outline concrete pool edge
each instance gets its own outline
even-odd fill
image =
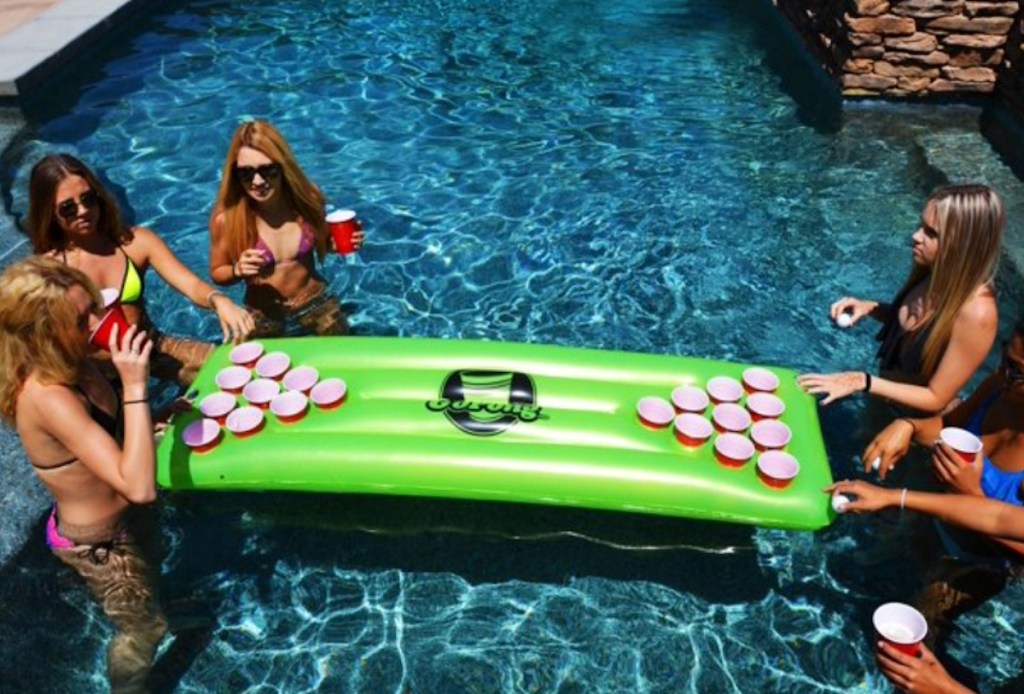
[[[0,105],[17,105],[33,91],[41,88],[46,79],[90,51],[113,33],[123,30],[127,17],[149,5],[159,5],[161,1],[143,0],[64,0],[18,26],[0,38]]]

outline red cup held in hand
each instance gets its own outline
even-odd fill
[[[353,235],[356,230],[362,229],[362,224],[357,218],[355,210],[336,210],[326,215],[326,220],[338,253],[345,255],[353,253],[356,249],[353,240]]]
[[[118,328],[118,346],[122,347],[125,334],[130,326],[121,306],[120,302],[114,302],[107,309],[96,328],[90,336],[89,343],[99,349],[109,350],[112,331],[115,324]]]
[[[976,456],[982,450],[983,446],[981,440],[972,433],[964,429],[953,427],[946,427],[941,430],[940,435],[940,440],[954,450],[962,460],[968,463],[973,463]]]
[[[927,622],[922,614],[917,610],[909,605],[893,602],[884,604],[877,608],[873,615],[873,625],[879,638],[897,650],[907,655],[916,657],[921,655],[921,643],[927,634],[928,628]]]

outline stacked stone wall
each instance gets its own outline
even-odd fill
[[[828,71],[839,81],[844,95],[852,97],[878,96],[899,98],[997,93],[1020,114],[1024,115],[1024,49],[1021,44],[1022,20],[1021,3],[1015,0],[773,0]]]

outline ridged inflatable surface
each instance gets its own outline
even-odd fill
[[[785,450],[798,460],[801,472],[784,489],[768,485],[757,472],[758,453],[742,466],[725,466],[714,455],[715,432],[702,446],[687,446],[676,439],[673,426],[652,429],[639,421],[637,403],[646,396],[670,400],[674,388],[688,383],[703,389],[713,376],[740,378],[749,365],[693,358],[527,344],[435,339],[350,337],[260,340],[265,352],[285,352],[293,366],[314,366],[321,380],[341,377],[348,388],[343,402],[330,410],[311,404],[299,420],[285,424],[268,409],[262,430],[242,438],[223,428],[211,449],[200,452],[186,444],[182,433],[202,415],[196,410],[177,416],[158,447],[158,481],[163,487],[179,490],[304,491],[441,497],[557,505],[726,521],[813,531],[830,523],[835,517],[823,488],[832,481],[818,420],[815,400],[798,389],[793,371],[767,366],[780,380],[776,394],[787,406],[780,419],[793,433]],[[230,345],[215,350],[195,381],[196,402],[219,389],[214,378],[230,364]],[[713,403],[702,416],[710,420]]]

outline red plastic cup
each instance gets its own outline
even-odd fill
[[[743,435],[735,433],[726,433],[720,435],[716,438],[714,446],[716,459],[723,465],[730,467],[740,467],[746,464],[753,456],[755,451],[752,442]]]
[[[671,404],[666,400],[659,397],[649,396],[639,399],[637,406],[637,414],[642,424],[647,427],[653,429],[660,429],[669,425],[675,417],[675,412]]]
[[[761,392],[774,392],[778,387],[780,382],[778,377],[774,373],[767,369],[760,367],[750,367],[743,372],[742,377],[744,388],[748,393]]]
[[[248,368],[253,368],[264,352],[262,344],[258,342],[246,342],[236,346],[230,351],[229,356],[230,361],[234,364]]]
[[[755,422],[765,419],[776,419],[784,413],[785,409],[785,403],[778,397],[769,393],[761,392],[753,392],[747,399],[746,405],[751,414],[752,418]]]
[[[243,397],[247,400],[249,404],[264,409],[268,408],[271,402],[281,391],[280,384],[276,381],[271,379],[261,378],[253,380],[246,384],[242,392]]]
[[[769,450],[780,449],[784,448],[791,441],[791,431],[787,425],[776,420],[763,420],[753,424],[751,431],[751,437],[757,449],[762,452]]]
[[[800,466],[796,458],[790,454],[782,451],[772,450],[761,454],[758,460],[757,467],[758,476],[768,486],[781,489],[787,487],[799,473]]]
[[[675,438],[682,444],[689,447],[698,447],[709,439],[713,431],[711,423],[701,415],[693,412],[686,412],[675,417],[674,424]]]
[[[226,417],[226,428],[230,431],[238,438],[243,438],[254,435],[263,429],[265,424],[265,419],[263,411],[257,407],[251,406],[246,406],[234,410]]]
[[[221,427],[214,419],[203,418],[189,424],[182,433],[182,441],[196,453],[204,453],[215,447],[221,440]]]
[[[355,249],[352,236],[355,231],[362,228],[361,222],[357,219],[356,212],[352,210],[335,210],[326,216],[326,220],[338,253],[345,255],[353,253]]]
[[[221,389],[230,393],[237,394],[241,393],[244,387],[251,379],[251,371],[245,367],[239,366],[231,366],[223,369],[218,372],[215,378],[216,385]]]
[[[214,420],[223,425],[228,415],[237,405],[237,400],[235,395],[225,392],[220,391],[209,394],[199,402],[199,409],[203,416]]]
[[[922,653],[921,644],[927,634],[928,628],[927,621],[921,613],[911,606],[901,603],[892,602],[878,606],[873,615],[873,624],[878,638],[902,653],[914,657],[919,657]]]
[[[290,365],[290,358],[285,352],[279,351],[264,354],[257,362],[255,368],[258,375],[262,378],[270,378],[279,381],[288,370]]]
[[[703,414],[709,404],[709,398],[706,392],[700,388],[690,385],[683,385],[674,389],[671,394],[672,402],[675,407],[677,412],[682,413],[691,412],[689,413]]]
[[[308,410],[308,399],[306,395],[299,391],[292,390],[282,392],[271,401],[270,409],[277,417],[281,423],[288,424],[296,422],[302,419],[306,414]]]
[[[733,403],[724,403],[716,406],[712,412],[712,420],[716,429],[721,433],[731,432],[734,433],[741,433],[751,426],[751,416],[744,408],[737,404]]]
[[[319,379],[319,373],[315,368],[308,366],[299,366],[288,371],[282,379],[282,383],[286,389],[299,391],[308,395],[310,391]]]
[[[716,404],[737,402],[742,398],[744,391],[743,387],[739,381],[733,378],[725,376],[718,376],[710,379],[707,384],[707,391],[712,401]]]
[[[344,402],[347,392],[347,386],[344,380],[339,378],[329,378],[321,381],[314,386],[310,392],[310,399],[319,409],[333,409],[338,407]]]
[[[107,309],[96,328],[90,336],[89,343],[99,349],[109,350],[112,331],[115,325],[118,327],[118,347],[123,346],[123,338],[130,325],[119,301],[114,301]]]
[[[944,443],[949,446],[959,455],[961,459],[968,463],[973,463],[978,453],[982,450],[983,446],[982,441],[975,435],[967,430],[955,427],[945,427],[940,432],[940,440]]]

